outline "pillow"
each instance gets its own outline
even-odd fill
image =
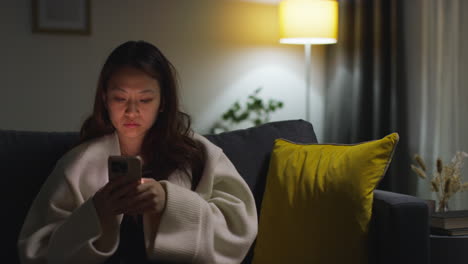
[[[383,177],[391,161],[399,137],[396,132],[379,140],[353,145],[313,144],[297,144],[281,139],[276,140],[271,158],[259,222],[259,230],[254,251],[253,264],[277,263],[367,263],[367,237],[372,207],[374,189]]]
[[[318,143],[311,123],[301,120],[288,120],[286,121],[279,121],[267,123],[259,126],[240,130],[231,131],[214,135],[205,135],[209,140],[221,148],[247,183],[252,191],[256,202],[256,208],[259,209],[261,205],[271,154],[275,139],[282,138],[302,143]]]

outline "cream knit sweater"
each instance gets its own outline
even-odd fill
[[[172,174],[167,181],[161,181],[165,186],[167,194],[166,208],[162,216],[157,234],[149,218],[143,216],[146,249],[149,258],[155,260],[168,260],[189,263],[240,263],[257,235],[257,217],[254,199],[249,188],[222,150],[200,135],[195,134],[194,138],[205,146],[207,154],[206,162],[201,180],[195,192],[190,190],[190,179],[179,171]],[[119,232],[122,215],[115,217],[114,234],[109,234],[114,246],[109,252],[103,252],[96,249],[92,243],[101,236],[101,226],[91,198],[97,190],[108,182],[107,159],[109,155],[121,155],[117,133],[113,133],[80,145],[65,154],[57,163],[53,171],[44,184],[29,211],[19,237],[19,253],[22,263],[48,263],[55,264],[77,263],[82,264],[102,263],[116,251],[119,243]]]

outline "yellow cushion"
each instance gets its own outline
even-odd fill
[[[341,263],[367,263],[366,241],[371,214],[373,198],[373,192],[389,165],[399,137],[396,132],[382,139],[354,145],[313,144],[309,145],[297,144],[280,139],[276,140],[272,154],[260,216],[259,231],[254,252],[253,264],[294,263],[316,263],[320,264]]]

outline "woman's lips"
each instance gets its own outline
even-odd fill
[[[127,124],[124,124],[125,127],[131,128],[141,126],[138,124],[131,123]]]

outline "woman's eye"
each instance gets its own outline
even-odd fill
[[[152,101],[154,99],[144,99],[142,100],[141,101],[141,102],[146,103],[148,103]]]
[[[125,99],[120,97],[114,97],[114,100],[120,102],[125,101]]]

